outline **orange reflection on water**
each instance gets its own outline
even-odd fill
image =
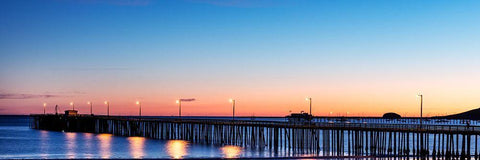
[[[133,158],[142,158],[144,156],[144,152],[145,138],[141,137],[130,137],[128,138],[127,138],[129,142],[130,146],[130,153]]]
[[[242,149],[241,147],[228,145],[229,146],[225,146],[221,148],[222,152],[224,156],[224,158],[236,158],[242,153]]]
[[[171,140],[167,142],[166,147],[168,154],[174,159],[180,159],[187,155],[187,151],[188,145],[189,145],[187,141],[179,140]]]
[[[100,134],[96,136],[100,142],[100,152],[101,158],[106,158],[106,159],[110,158],[111,154],[111,146],[112,140],[111,142],[112,136],[111,134]]]
[[[77,133],[71,132],[66,132],[68,133],[64,133],[66,134],[67,142],[67,155],[69,159],[71,159],[75,158],[76,154],[75,153],[76,141],[76,137]]]

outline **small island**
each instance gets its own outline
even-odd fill
[[[387,113],[385,113],[382,117],[382,118],[387,119],[400,119],[401,117],[399,114],[391,112]]]

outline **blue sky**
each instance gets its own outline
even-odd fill
[[[29,113],[32,105],[46,101],[66,104],[70,101],[82,101],[91,97],[108,98],[122,100],[130,98],[151,101],[152,106],[166,106],[172,98],[183,96],[204,99],[202,105],[220,106],[214,99],[223,96],[243,97],[245,101],[253,100],[244,114],[249,114],[259,103],[254,100],[258,96],[269,97],[273,102],[264,102],[267,108],[279,105],[273,100],[288,97],[311,95],[319,97],[332,96],[324,99],[334,99],[318,105],[330,106],[330,110],[347,105],[346,109],[355,105],[394,111],[397,107],[407,108],[399,112],[415,107],[416,99],[407,102],[406,94],[415,94],[419,90],[435,95],[435,106],[431,106],[432,113],[455,112],[454,107],[468,109],[480,103],[473,101],[480,91],[470,91],[480,88],[474,82],[479,80],[480,8],[480,1],[406,0],[347,0],[282,1],[266,0],[262,1],[216,0],[155,1],[143,0],[47,0],[41,1],[5,0],[0,2],[0,91],[4,94],[56,94],[68,97],[58,98],[20,100],[0,99],[0,113]],[[285,111],[289,108],[300,110],[303,101],[293,103],[293,98],[281,102],[285,103]],[[364,102],[354,97],[360,94],[379,96]],[[449,92],[463,92],[449,101],[443,100]],[[398,96],[398,99],[387,99],[383,103],[384,95]],[[335,101],[345,96],[350,97],[344,102]],[[168,110],[157,113],[170,114]],[[385,107],[385,103],[396,107]],[[127,108],[122,114],[129,114]],[[387,86],[395,86],[389,90]]]

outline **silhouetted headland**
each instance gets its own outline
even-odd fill
[[[446,119],[461,119],[476,120],[480,120],[480,108],[476,108],[478,109],[475,109],[460,113],[456,114],[449,115],[445,116],[439,116],[433,117],[431,118]]]

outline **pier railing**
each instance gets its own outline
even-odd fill
[[[354,123],[336,122],[332,123],[326,122],[320,122],[310,123],[306,122],[302,123],[280,122],[276,121],[248,120],[237,120],[213,119],[199,119],[191,118],[187,119],[175,118],[148,118],[126,117],[104,116],[98,116],[97,118],[107,119],[124,120],[133,121],[160,122],[187,123],[195,123],[225,125],[244,125],[276,127],[293,128],[308,128],[331,129],[358,130],[366,130],[389,131],[414,132],[435,133],[457,133],[480,134],[480,126],[447,125],[439,125],[425,124],[421,125],[417,124],[395,124],[373,123]],[[83,117],[90,117],[88,114]]]

